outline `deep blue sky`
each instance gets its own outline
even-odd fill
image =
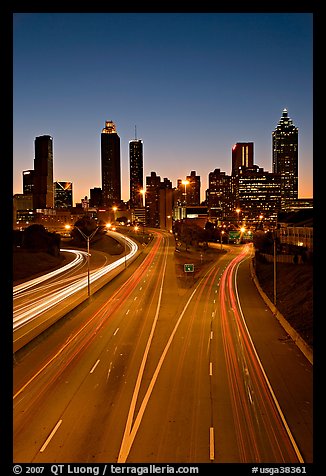
[[[34,137],[45,134],[53,136],[54,152],[54,180],[73,181],[74,202],[79,202],[94,187],[101,187],[100,135],[106,120],[114,121],[121,140],[122,183],[122,199],[129,200],[128,141],[133,139],[136,124],[138,138],[144,141],[144,176],[154,171],[163,178],[170,178],[174,187],[178,178],[184,179],[193,169],[201,176],[203,200],[209,173],[217,167],[230,175],[232,146],[236,142],[254,142],[254,163],[272,172],[272,135],[285,107],[299,131],[299,197],[312,197],[313,193],[313,62],[313,15],[309,13],[55,13],[14,13],[13,61],[14,132],[13,192],[22,194],[22,171],[34,167]]]

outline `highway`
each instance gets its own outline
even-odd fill
[[[134,263],[110,283],[87,305],[21,359],[14,367],[14,462],[141,462],[178,462],[251,463],[255,462],[296,463],[311,460],[311,409],[306,407],[304,424],[300,431],[300,405],[306,404],[312,384],[311,368],[277,337],[276,342],[298,373],[290,389],[285,383],[275,390],[269,379],[269,373],[274,383],[282,372],[277,367],[277,358],[271,359],[266,350],[261,351],[269,369],[267,374],[251,335],[250,327],[264,350],[267,345],[260,339],[268,338],[258,326],[256,317],[266,316],[266,309],[259,296],[253,296],[250,303],[240,297],[236,283],[244,274],[244,266],[251,254],[250,245],[229,247],[228,253],[219,255],[192,282],[187,275],[188,286],[181,286],[176,273],[174,238],[167,233],[157,232],[152,243]],[[285,336],[277,322],[268,316],[269,335]],[[307,395],[293,397],[297,381],[308,382]],[[248,277],[243,286],[246,296],[254,285]],[[289,423],[281,408],[290,406]]]

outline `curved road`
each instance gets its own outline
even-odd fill
[[[74,260],[63,266],[51,272],[15,286],[13,290],[13,301],[14,305],[13,318],[14,342],[14,351],[18,350],[30,340],[40,333],[61,316],[60,309],[67,308],[66,312],[82,301],[86,296],[83,290],[89,287],[93,282],[97,284],[99,279],[108,277],[112,271],[126,265],[128,261],[136,255],[139,246],[128,238],[116,233],[110,232],[117,240],[123,242],[125,249],[122,257],[112,257],[106,253],[93,250],[88,268],[88,255],[85,251],[62,249],[64,253],[72,253],[76,255]]]
[[[279,372],[277,355],[272,362],[267,353],[260,357],[246,322],[248,312],[257,342],[262,343],[256,318],[267,311],[257,292],[251,303],[246,302],[235,283],[243,280],[247,271],[239,271],[247,262],[251,252],[250,247],[234,247],[210,264],[189,287],[181,286],[176,274],[174,243],[172,235],[156,232],[154,242],[143,254],[143,261],[138,260],[107,286],[57,332],[52,333],[45,342],[41,343],[14,367],[14,460],[18,462],[198,462],[240,462],[297,463],[310,460],[311,434],[292,430],[292,421],[300,421],[298,401],[306,396],[292,396],[303,371],[311,388],[311,369],[296,362],[292,348],[278,341],[296,369],[293,386],[281,386],[280,397],[286,406],[294,399],[298,406],[289,413],[291,425],[278,400],[278,389],[273,388],[269,376],[277,383]],[[274,328],[270,320],[270,335],[284,335],[279,327]],[[305,424],[311,429],[311,412],[307,409]],[[253,284],[247,275],[242,288]],[[260,332],[268,338],[261,322]],[[245,290],[244,297],[254,291]],[[265,358],[269,371],[264,370]]]

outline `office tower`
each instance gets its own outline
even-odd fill
[[[298,129],[294,126],[293,121],[289,118],[287,109],[283,109],[282,117],[281,117],[277,126],[272,133],[272,166],[273,172],[281,174],[281,202],[282,208],[286,208],[288,204],[292,202],[298,198]]]
[[[23,194],[31,194],[33,193],[34,181],[34,170],[27,170],[22,172],[23,176]]]
[[[130,177],[130,207],[132,208],[143,207],[143,193],[142,195],[143,187],[143,144],[142,140],[136,139],[129,141],[129,155]]]
[[[33,197],[33,207],[37,209],[54,208],[53,176],[53,140],[51,136],[47,135],[43,135],[35,138],[34,176]]]
[[[57,181],[55,182],[54,183],[54,204],[55,208],[68,208],[73,206],[72,183],[73,182],[61,181]]]
[[[166,178],[163,183],[161,183],[159,194],[159,211],[160,229],[165,229],[169,231],[172,231],[173,204],[173,195],[172,182],[168,183]]]
[[[121,201],[121,177],[120,154],[120,138],[117,133],[115,124],[111,121],[106,121],[105,126],[102,130],[101,137],[101,162],[102,184],[102,205],[105,207],[110,207],[114,205],[119,205]]]
[[[248,220],[257,220],[261,214],[265,217],[276,219],[277,215],[281,207],[281,175],[276,173],[271,173],[255,165],[251,167],[241,167],[237,178],[238,182],[238,205],[241,210],[242,217]]]
[[[146,177],[146,222],[148,226],[155,227],[159,227],[160,220],[159,219],[159,205],[160,185],[161,181],[160,176],[156,176],[156,172],[151,172],[151,175]]]
[[[244,143],[240,142],[235,144],[232,148],[232,171],[230,175],[235,176],[239,173],[239,168],[243,166],[248,167],[252,167],[254,163],[254,142],[248,142]]]
[[[89,203],[90,207],[98,208],[102,206],[102,189],[99,187],[95,187],[90,189],[90,198]]]
[[[191,171],[190,176],[187,176],[186,179],[189,183],[187,184],[186,191],[186,201],[187,205],[200,205],[200,186],[201,188],[200,176],[197,176],[195,171]]]
[[[230,216],[234,207],[233,203],[232,186],[232,177],[223,172],[222,173],[220,169],[216,169],[209,173],[208,179],[207,202],[208,207],[210,211],[210,216],[223,219],[226,217]]]

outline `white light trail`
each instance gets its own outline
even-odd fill
[[[38,300],[37,303],[33,302],[30,306],[27,305],[13,312],[13,328],[16,330],[37,317],[42,313],[56,306],[64,300],[86,287],[88,284],[87,275],[78,279],[63,289],[53,293],[49,296],[43,297]],[[94,283],[94,282],[132,258],[138,252],[138,245],[128,238],[124,236],[125,242],[130,250],[130,252],[121,258],[108,265],[93,271],[90,274],[90,283]],[[29,287],[48,279],[50,273],[47,275],[41,277],[40,282],[37,278],[26,283],[25,283],[25,290]],[[14,292],[21,292],[24,288],[24,286],[18,285],[22,287],[18,290],[14,287]],[[77,251],[82,255],[86,254],[88,253]],[[57,269],[52,276],[59,272]],[[84,259],[79,256],[77,259]],[[68,250],[72,252],[77,250]]]

